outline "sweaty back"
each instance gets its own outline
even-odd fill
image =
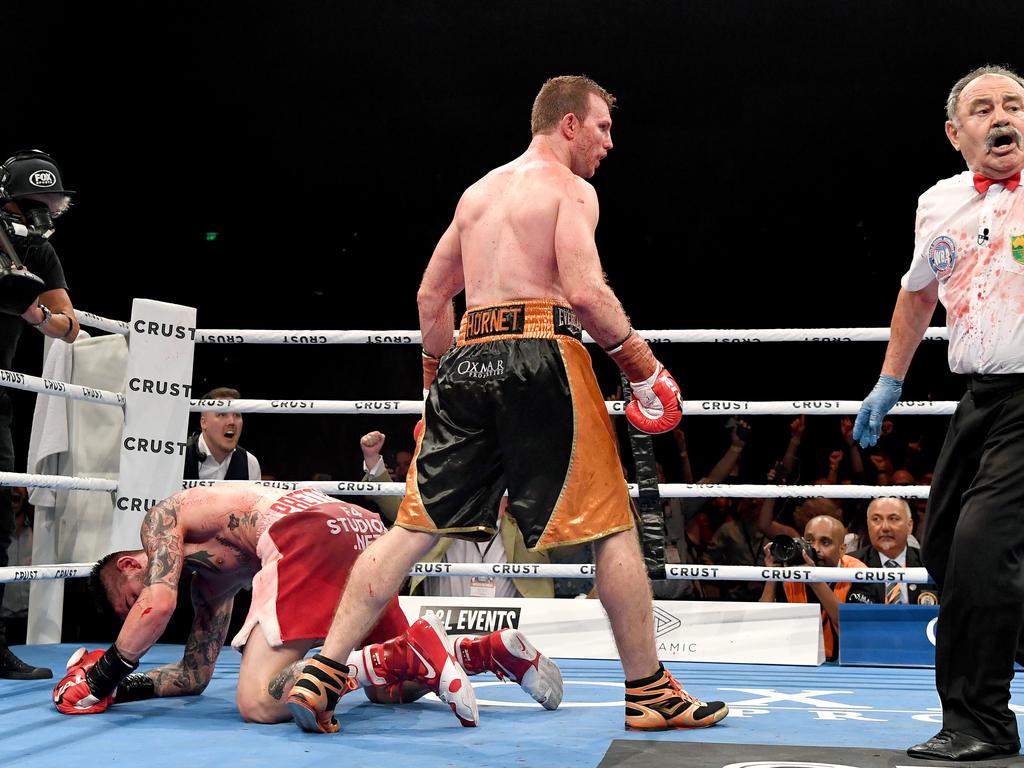
[[[496,303],[513,298],[539,298],[564,299],[555,256],[554,235],[560,201],[566,197],[577,180],[570,170],[559,163],[522,157],[494,170],[470,187],[463,196],[456,215],[460,235],[467,307]]]

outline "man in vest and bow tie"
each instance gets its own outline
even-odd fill
[[[238,445],[243,426],[242,413],[203,411],[200,418],[201,433],[192,436],[187,443],[183,479],[188,480],[261,480],[261,467],[255,456]],[[240,398],[240,391],[222,386],[202,395],[202,400],[231,400]]]

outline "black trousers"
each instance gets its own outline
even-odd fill
[[[0,389],[0,471],[15,471],[15,457],[11,430],[12,404],[6,391]],[[8,549],[12,541],[15,524],[13,509],[11,503],[9,488],[0,486],[0,567],[8,566]],[[0,645],[6,643],[4,619],[0,618]],[[4,584],[0,583],[0,604],[4,596]]]
[[[943,708],[943,727],[994,743],[1012,743],[1018,739],[1016,716],[1009,710],[1010,687],[1024,623],[1024,384],[1024,374],[969,376],[968,389],[953,416],[936,466],[928,502],[922,553],[924,564],[940,589],[940,609],[936,634],[936,685]]]

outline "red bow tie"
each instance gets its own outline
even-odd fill
[[[1022,173],[1018,172],[1014,175],[1003,180],[996,180],[990,179],[981,174],[975,173],[973,179],[974,186],[979,194],[984,194],[992,184],[997,183],[1003,184],[1006,189],[1012,192],[1017,188],[1020,183]]]

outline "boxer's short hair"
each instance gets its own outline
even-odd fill
[[[610,110],[615,104],[615,97],[594,81],[584,76],[562,76],[548,79],[543,85],[534,102],[531,114],[531,129],[534,136],[548,132],[554,129],[565,115],[572,112],[583,122],[589,111],[589,95],[593,94],[605,101]]]

